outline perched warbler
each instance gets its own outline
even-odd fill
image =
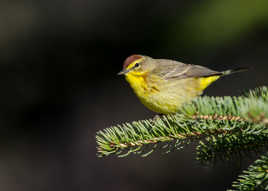
[[[228,75],[233,73],[242,71],[243,69],[226,70],[221,72],[212,70],[203,66],[186,64],[177,61],[165,59],[154,59],[148,56],[138,55],[130,55],[124,62],[122,71],[117,74],[121,75],[125,75],[126,79],[140,100],[146,107],[155,112],[162,114],[168,114],[177,112],[182,105],[190,101],[194,98],[202,94],[203,90],[207,88],[212,83],[222,76]]]

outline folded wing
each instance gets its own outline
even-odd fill
[[[215,71],[205,67],[197,65],[184,64],[184,63],[179,62],[171,60],[162,59],[158,59],[157,61],[156,59],[158,66],[151,72],[163,78],[164,79],[183,79],[187,78],[204,77],[222,75],[222,72]]]

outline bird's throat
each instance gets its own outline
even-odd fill
[[[143,75],[139,75],[127,74],[126,77],[126,79],[134,91],[138,96],[142,96],[146,93],[147,89],[146,75],[145,74]]]

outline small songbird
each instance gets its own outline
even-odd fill
[[[154,59],[148,56],[138,55],[130,55],[124,62],[122,71],[117,74],[121,75],[125,75],[126,79],[140,100],[146,107],[155,112],[161,114],[168,114],[177,112],[184,103],[187,103],[196,97],[202,94],[203,90],[207,88],[214,81],[223,76],[246,70],[244,69],[238,69],[222,71],[222,72],[212,70],[203,66],[187,64],[172,60],[166,59]]]

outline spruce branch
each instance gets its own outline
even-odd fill
[[[236,159],[251,154],[252,152],[259,153],[263,151],[266,147],[268,140],[268,134],[261,135],[263,134],[257,134],[253,133],[246,134],[248,133],[236,134],[228,134],[224,136],[219,136],[213,139],[208,137],[204,142],[200,142],[200,143],[197,147],[197,158],[201,163],[208,164],[213,164],[219,161],[223,161]]]
[[[210,97],[206,96],[195,99],[192,103],[184,105],[180,111],[180,112],[174,115],[167,115],[162,118],[155,120],[150,119],[127,123],[102,130],[98,132],[96,136],[98,147],[98,156],[107,156],[111,154],[116,154],[120,156],[126,156],[131,153],[135,153],[142,154],[142,146],[152,144],[153,146],[150,153],[156,148],[158,143],[169,142],[176,142],[175,146],[182,148],[183,144],[191,142],[192,138],[196,140],[211,136],[221,137],[223,135],[230,134],[238,139],[243,137],[247,133],[261,132],[266,134],[267,128],[266,128],[268,116],[268,92],[266,87],[262,87],[250,92],[243,96],[237,97],[232,97],[228,96],[224,97]],[[257,128],[256,124],[261,125]]]
[[[221,126],[226,124],[218,122],[217,125],[213,124],[208,120],[201,120],[192,119],[180,114],[175,115],[167,115],[160,119],[160,118],[155,121],[151,120],[145,120],[134,122],[131,124],[128,123],[107,129],[98,132],[96,137],[99,145],[98,152],[102,155],[106,156],[112,154],[121,154],[121,151],[125,149],[129,149],[126,153],[119,156],[125,156],[131,153],[140,153],[141,146],[148,144],[156,144],[160,142],[169,142],[177,140],[176,146],[180,146],[185,143],[191,140],[195,139],[199,139],[206,136],[219,134],[226,133],[224,128],[225,127]]]
[[[266,153],[266,154],[260,157],[260,159],[257,159],[247,170],[243,171],[243,174],[239,176],[239,178],[235,181],[234,181],[232,185],[234,189],[233,191],[250,191],[252,190],[257,191],[261,191],[268,190],[268,153]]]
[[[97,132],[96,137],[98,147],[97,148],[98,156],[107,156],[113,154],[122,157],[126,156],[132,153],[139,154],[142,156],[147,156],[153,152],[156,148],[161,148],[166,149],[169,153],[173,148],[180,149],[186,144],[199,140],[197,148],[197,159],[202,162],[212,162],[218,159],[227,160],[234,156],[253,151],[257,151],[261,148],[266,148],[268,141],[268,87],[262,87],[250,91],[239,97],[232,97],[228,96],[222,97],[210,97],[206,96],[197,98],[188,104],[185,104],[177,114],[164,116],[155,120],[151,119],[132,122],[114,126]],[[237,190],[268,190],[268,153],[259,160],[258,160],[233,183],[233,187]]]

